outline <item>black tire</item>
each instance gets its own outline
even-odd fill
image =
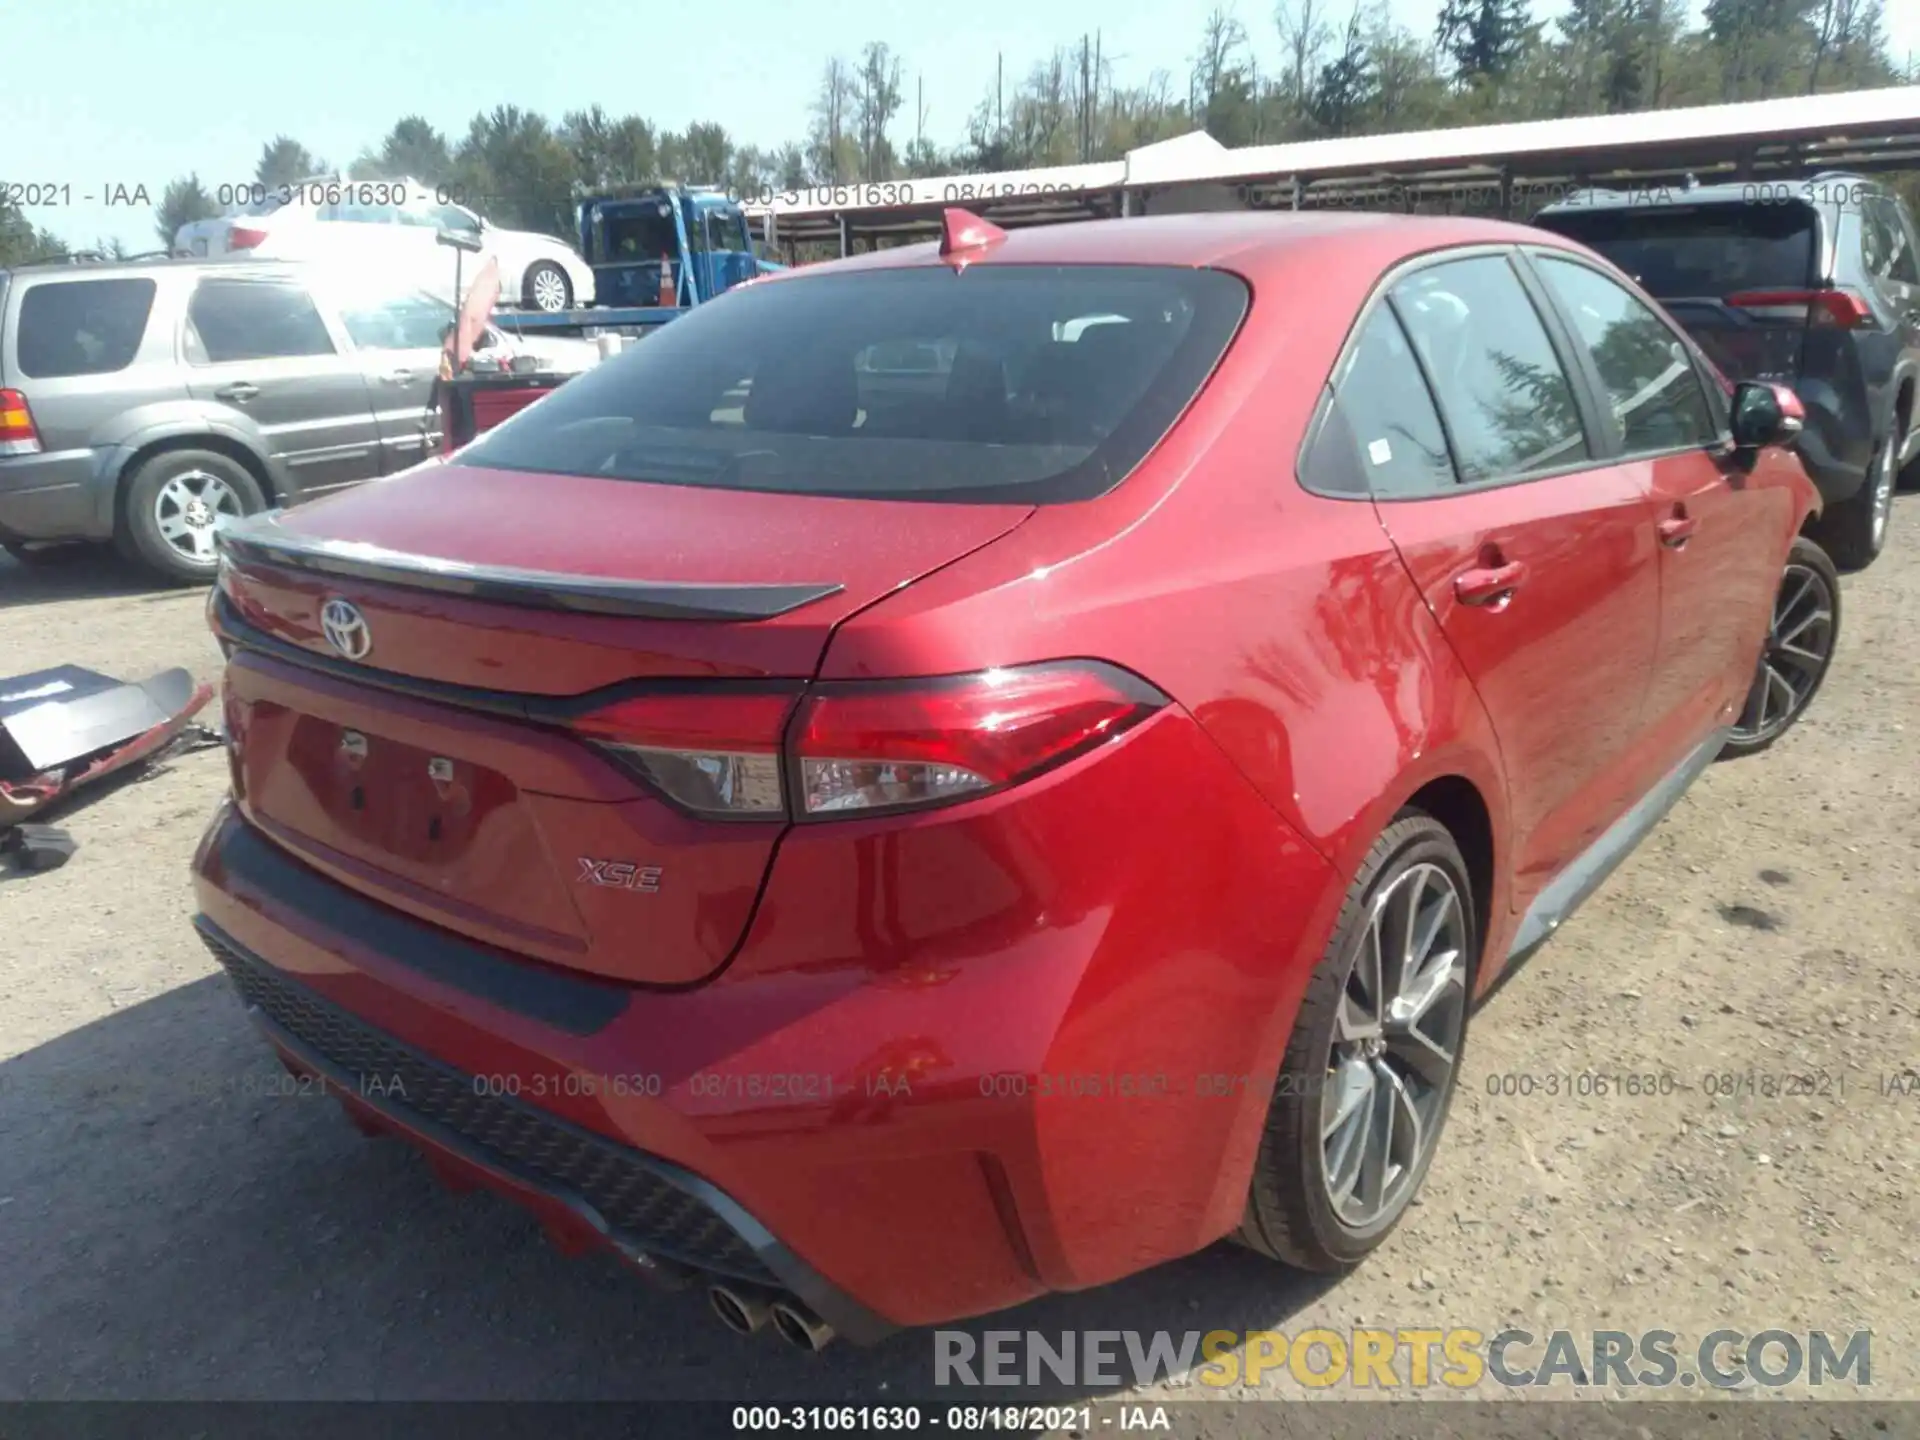
[[[1845,571],[1860,571],[1868,567],[1882,554],[1890,528],[1884,506],[1889,503],[1897,481],[1894,465],[1898,441],[1890,434],[1875,450],[1861,488],[1847,500],[1828,506],[1811,531],[1838,568]]]
[[[163,531],[162,501],[174,481],[187,488],[214,482],[233,497],[233,508],[220,502],[219,514],[254,514],[266,507],[258,482],[246,468],[223,453],[197,449],[175,449],[152,456],[123,481],[115,541],[122,554],[173,584],[204,584],[214,579],[218,561],[210,548],[203,553],[191,553]],[[169,522],[179,507],[168,505]]]
[[[1258,1153],[1238,1241],[1265,1256],[1305,1270],[1336,1273],[1354,1267],[1384,1241],[1416,1197],[1438,1143],[1464,1056],[1469,1006],[1481,935],[1465,861],[1448,829],[1422,811],[1404,810],[1373,845],[1353,882],[1326,951],[1308,985],[1283,1060]],[[1376,900],[1415,867],[1424,865],[1445,872],[1455,889],[1462,914],[1464,975],[1453,1064],[1438,1099],[1423,1151],[1410,1169],[1396,1209],[1357,1229],[1335,1212],[1322,1136],[1322,1100],[1332,1065],[1335,1028]]]
[[[523,284],[523,301],[529,309],[551,314],[572,309],[574,297],[571,282],[563,268],[551,261],[538,261],[526,271]],[[549,282],[557,281],[559,303],[544,303],[539,293],[542,288],[540,281],[544,279]],[[549,290],[548,302],[553,298]]]
[[[1732,737],[1727,741],[1718,758],[1737,759],[1765,751],[1797,724],[1820,690],[1830,666],[1840,632],[1842,600],[1837,568],[1818,544],[1804,536],[1796,538],[1783,571],[1782,583],[1769,615],[1769,638],[1756,669],[1755,680]],[[1782,619],[1779,612],[1790,579],[1799,570],[1811,572],[1825,592],[1824,603],[1830,617],[1826,623],[1821,663],[1807,674],[1804,689],[1799,691],[1783,723],[1756,725],[1755,709],[1767,680],[1767,666],[1775,651],[1776,633]],[[1786,617],[1793,624],[1802,616]]]

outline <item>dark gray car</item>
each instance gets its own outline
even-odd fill
[[[30,267],[0,272],[0,546],[31,559],[47,541],[112,540],[130,557],[175,580],[204,580],[215,568],[213,535],[220,518],[293,503],[415,464],[437,444],[428,407],[439,358],[439,336],[452,307],[410,291],[355,300],[318,273],[287,263],[173,260],[147,263]]]
[[[1916,386],[1920,373],[1920,235],[1900,199],[1888,188],[1857,175],[1825,174],[1806,182],[1760,181],[1633,191],[1588,191],[1541,211],[1534,223],[1597,249],[1640,283],[1688,330],[1729,377],[1780,381],[1795,388],[1808,412],[1798,449],[1825,502],[1813,530],[1837,563],[1856,570],[1872,562],[1884,547],[1897,475],[1920,482],[1920,429],[1914,426]]]

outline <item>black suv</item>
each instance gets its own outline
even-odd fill
[[[1920,482],[1920,429],[1913,425],[1920,360],[1920,236],[1906,207],[1889,188],[1856,175],[1824,174],[1806,182],[1770,181],[1579,193],[1538,213],[1533,223],[1588,245],[1614,262],[1668,309],[1729,377],[1783,382],[1795,388],[1808,412],[1798,449],[1825,501],[1824,512],[1810,527],[1838,564],[1855,569],[1871,564],[1884,546],[1897,476]]]

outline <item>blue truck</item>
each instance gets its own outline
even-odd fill
[[[738,202],[716,187],[660,186],[585,195],[575,205],[579,252],[595,272],[596,303],[588,308],[554,312],[502,312],[493,317],[501,330],[529,334],[641,334],[751,278],[784,267],[758,258],[745,214]],[[663,306],[663,270],[671,266],[672,294]]]

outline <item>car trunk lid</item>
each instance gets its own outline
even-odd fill
[[[716,490],[567,476],[512,474],[433,464],[300,510],[254,520],[227,533],[215,621],[231,651],[227,697],[236,801],[261,830],[344,885],[468,936],[559,965],[639,983],[687,984],[714,973],[740,941],[786,821],[779,811],[741,819],[691,812],[620,759],[618,717],[653,704],[709,703],[742,716],[741,745],[777,749],[784,720],[842,618],[1012,530],[1032,511],[1023,505],[944,506]]]

